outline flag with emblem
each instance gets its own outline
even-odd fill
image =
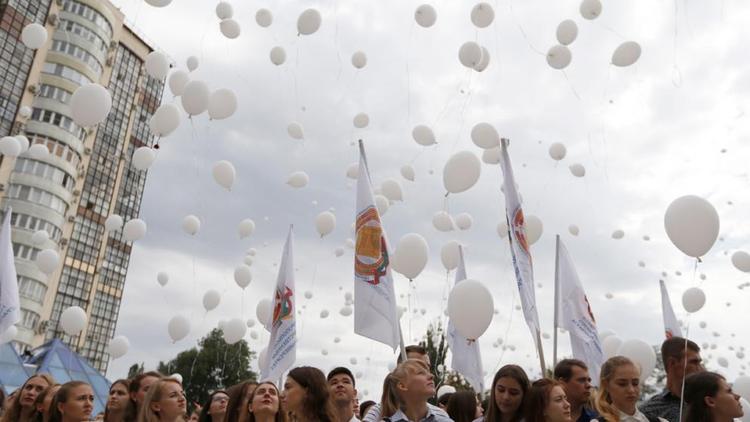
[[[663,280],[659,280],[661,295],[661,301],[666,339],[674,337],[682,337],[680,326],[676,318],[668,293],[665,284]]]
[[[11,225],[10,223],[12,211],[9,206],[5,213],[2,226],[0,229],[0,334],[4,333],[9,327],[20,321],[20,311],[18,287],[17,274],[15,268],[13,249],[11,239]]]

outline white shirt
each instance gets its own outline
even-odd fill
[[[620,422],[649,422],[649,420],[641,411],[636,408],[634,415],[629,415],[622,411],[618,409],[619,417]],[[657,418],[662,422],[668,422],[668,421],[660,417]]]

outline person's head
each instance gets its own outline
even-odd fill
[[[199,422],[216,422],[223,421],[226,413],[228,401],[229,398],[225,390],[217,390],[212,392],[204,403],[200,415]]]
[[[333,402],[337,407],[342,408],[346,406],[350,406],[357,396],[357,391],[355,387],[355,382],[353,374],[348,368],[342,367],[337,367],[330,371],[327,376],[327,380]]]
[[[664,366],[667,377],[667,382],[676,385],[681,385],[685,376],[704,370],[700,353],[700,349],[698,345],[692,341],[679,337],[672,337],[663,342],[661,348],[661,353]]]
[[[286,417],[285,412],[281,410],[280,399],[280,394],[278,389],[274,383],[266,381],[259,383],[251,394],[247,410],[248,414],[248,422],[255,422],[259,418],[265,419],[269,416],[273,416],[274,422],[286,422]]]
[[[591,394],[592,385],[587,366],[583,361],[576,359],[563,359],[554,367],[554,377],[561,385],[565,391],[568,401],[574,406],[581,406],[589,401]]]
[[[385,377],[381,407],[382,417],[390,417],[400,408],[402,409],[408,407],[409,403],[424,401],[426,403],[428,399],[435,395],[435,386],[432,374],[428,365],[423,360],[415,359],[408,359],[401,363],[390,373]]]
[[[618,410],[631,415],[635,413],[636,405],[640,395],[640,370],[631,360],[623,356],[615,356],[610,358],[602,365],[600,375],[600,383],[595,403],[597,411],[608,421],[619,421]]]
[[[363,419],[367,414],[371,407],[376,404],[375,402],[371,400],[367,400],[367,401],[361,403],[359,407],[359,413],[362,417],[359,419]],[[346,421],[341,421],[344,422]]]
[[[684,422],[718,422],[729,421],[743,416],[743,410],[740,401],[740,396],[733,392],[723,376],[712,372],[699,372],[688,375],[685,379],[684,400],[688,405]]]
[[[428,367],[431,365],[430,358],[426,348],[421,345],[410,345],[405,347],[405,350],[407,359],[415,359],[422,360],[426,363]],[[400,354],[397,360],[397,364],[404,362]]]
[[[3,421],[13,421],[13,422],[32,417],[35,411],[35,403],[37,396],[50,386],[55,384],[54,379],[48,374],[42,373],[33,375],[27,379],[23,385],[9,396],[4,409],[3,417]]]
[[[78,422],[90,420],[94,405],[94,393],[92,387],[87,383],[80,381],[72,381],[62,385],[55,395],[51,405],[50,422]]]
[[[227,408],[224,420],[226,422],[246,422],[247,410],[250,396],[258,384],[254,381],[246,381],[232,386],[227,389],[226,392],[229,398],[227,404]]]
[[[329,388],[327,384],[325,375],[317,368],[306,366],[293,368],[288,374],[284,384],[284,391],[286,410],[294,414],[298,420],[318,420],[322,422],[328,422],[336,419],[330,398]]]
[[[190,415],[187,420],[189,422],[198,422],[200,417],[200,411],[199,413],[198,409],[194,409],[190,414]]]
[[[523,417],[525,397],[529,388],[529,380],[527,375],[523,369],[517,365],[510,364],[502,367],[498,370],[493,379],[491,394],[485,418],[486,422],[499,422],[503,419],[516,422]]]
[[[172,378],[160,378],[150,385],[142,403],[138,420],[141,422],[171,422],[180,420],[185,416],[187,403],[182,386],[178,381]]]
[[[104,421],[107,422],[120,421],[128,405],[129,399],[128,386],[129,388],[129,381],[125,379],[118,379],[111,384],[104,414]]]
[[[60,387],[59,383],[51,385],[41,393],[37,397],[35,401],[35,420],[38,422],[48,422],[51,414],[51,405],[55,395]]]
[[[161,373],[154,371],[150,371],[136,375],[130,382],[128,389],[130,399],[135,405],[139,411],[151,386],[153,384],[163,378]]]
[[[482,416],[483,412],[480,404],[475,393],[469,390],[465,390],[452,393],[448,393],[440,397],[450,394],[450,397],[447,404],[446,411],[450,417],[455,422],[470,422]]]
[[[562,386],[559,382],[549,379],[543,378],[532,383],[527,395],[525,406],[525,422],[571,422],[571,407],[566,398],[565,392]]]
[[[450,400],[454,393],[455,392],[446,392],[438,397],[437,402],[438,407],[439,407],[444,410],[447,410],[448,404]]]

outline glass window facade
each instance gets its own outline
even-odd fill
[[[103,69],[102,65],[95,56],[88,52],[84,48],[74,44],[59,40],[54,40],[52,46],[52,50],[71,56],[83,62],[95,72],[100,77]]]
[[[57,167],[50,164],[35,160],[26,158],[17,158],[15,165],[15,171],[22,174],[29,174],[52,182],[61,186],[72,193],[75,187],[75,178],[70,174]]]
[[[30,202],[47,207],[63,215],[67,212],[68,204],[61,198],[54,194],[36,187],[15,184],[11,184],[9,190],[8,196],[11,198]]]
[[[59,63],[45,62],[41,72],[61,77],[69,80],[79,85],[94,82],[89,77],[74,69]]]
[[[63,104],[68,104],[69,101],[72,95],[72,93],[62,88],[45,84],[42,84],[40,89],[39,96],[45,98],[54,99]]]
[[[25,229],[34,232],[40,230],[48,231],[47,232],[50,238],[56,243],[58,243],[62,235],[62,230],[52,223],[38,217],[20,213],[13,212],[11,219],[11,226],[18,228]]]
[[[102,54],[106,54],[108,47],[108,43],[96,33],[96,32],[77,22],[61,19],[60,27],[65,31],[78,35],[92,43]]]
[[[37,108],[33,108],[31,119],[40,122],[48,123],[67,131],[79,139],[84,139],[86,134],[85,130],[76,124],[73,119],[65,115],[49,110]]]
[[[14,255],[16,259],[21,259],[30,261],[34,261],[36,259],[37,255],[40,251],[40,249],[36,248],[26,245],[18,243],[13,243],[13,249]]]
[[[26,133],[31,145],[38,143],[44,144],[48,149],[51,154],[63,159],[76,167],[81,163],[81,157],[78,152],[66,144],[56,139],[46,136],[33,133]]]
[[[81,16],[88,21],[94,24],[105,32],[110,39],[113,33],[112,31],[112,27],[105,17],[100,13],[91,7],[85,4],[72,0],[63,0],[63,10]]]

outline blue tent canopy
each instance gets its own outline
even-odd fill
[[[22,360],[10,343],[0,344],[0,387],[8,394],[21,387],[28,377],[34,373],[34,369],[25,367]]]

